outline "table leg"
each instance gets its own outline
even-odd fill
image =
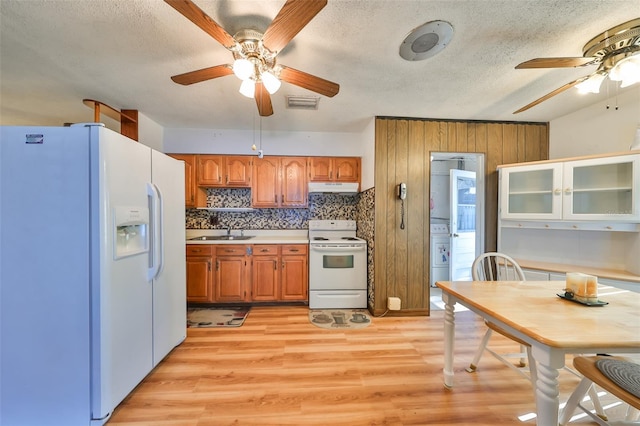
[[[532,345],[532,354],[537,363],[536,398],[537,425],[544,426],[558,425],[559,415],[559,392],[558,379],[559,371],[564,365],[564,353],[545,346]]]
[[[455,338],[455,317],[454,308],[455,302],[448,294],[443,292],[442,297],[445,303],[444,324],[444,367],[443,371],[444,375],[444,383],[445,387],[449,388],[453,387],[454,374],[453,367],[454,342]]]

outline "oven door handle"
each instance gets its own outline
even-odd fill
[[[349,246],[344,246],[332,245],[334,246],[326,245],[311,245],[310,248],[311,250],[319,252],[344,252],[365,251],[365,245]]]

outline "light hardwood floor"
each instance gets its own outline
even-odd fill
[[[186,341],[174,350],[127,398],[116,410],[107,426],[162,425],[166,426],[241,425],[498,425],[536,424],[534,419],[522,423],[518,417],[535,411],[533,392],[528,381],[487,354],[482,358],[477,373],[464,372],[485,329],[481,320],[469,311],[456,313],[456,385],[452,391],[443,388],[443,311],[433,311],[430,317],[391,317],[374,318],[370,326],[364,329],[332,331],[316,327],[308,321],[308,307],[254,307],[242,327],[227,329],[212,328],[189,329]],[[579,380],[568,373],[560,372],[561,393],[565,401]],[[500,336],[494,336],[491,346],[516,351],[518,346]],[[595,424],[582,419],[579,424]]]

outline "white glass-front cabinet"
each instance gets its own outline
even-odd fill
[[[525,219],[548,220],[558,220],[562,218],[562,200],[561,196],[562,178],[562,163],[545,163],[541,164],[507,167],[500,169],[500,175],[501,201],[500,212],[502,219]]]
[[[624,222],[640,222],[640,154],[625,155],[560,162],[553,162],[500,168],[500,214],[502,219],[531,220],[582,220]]]

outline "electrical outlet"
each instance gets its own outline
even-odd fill
[[[389,297],[387,306],[388,310],[396,311],[401,309],[401,299],[397,297]]]

